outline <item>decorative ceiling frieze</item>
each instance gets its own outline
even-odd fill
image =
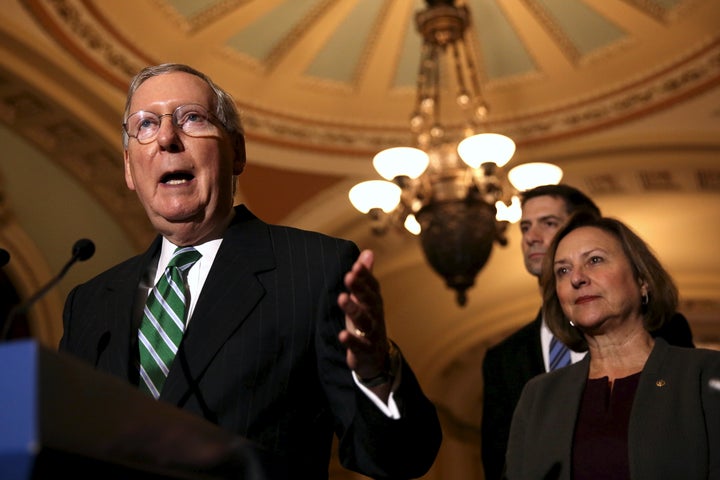
[[[0,72],[0,122],[22,137],[77,180],[119,223],[137,248],[144,248],[154,235],[153,231],[142,208],[137,201],[136,195],[125,186],[122,154],[119,137],[117,147],[105,143],[79,120],[40,92],[34,90],[25,82]]]
[[[547,143],[613,127],[691,98],[720,83],[720,31],[714,35],[698,36],[686,45],[683,54],[677,49],[660,64],[648,66],[622,81],[597,82],[585,90],[555,100],[529,97],[505,110],[495,108],[487,126],[513,137],[519,146]],[[275,101],[286,94],[267,97],[248,95],[241,85],[228,85],[245,115],[248,137],[271,144],[308,150],[339,151],[364,160],[369,152],[407,142],[407,112],[400,121],[386,117],[369,117],[349,110],[356,101],[352,97],[368,98],[357,105],[368,105],[372,102],[394,102],[407,95],[409,109],[412,95],[387,84],[381,92],[375,87],[349,84],[346,89],[337,89],[337,83],[303,76],[301,71],[285,83],[289,91],[297,89],[296,99],[309,95],[324,94],[337,101],[322,102],[337,111],[323,113],[317,104],[307,108],[291,108],[287,102]],[[133,74],[147,64],[157,62],[152,45],[158,41],[151,32],[137,39],[112,20],[113,6],[88,0],[24,0],[28,9],[55,40],[82,63],[123,92]],[[298,45],[314,34],[323,16],[342,2],[326,0],[287,26],[287,32],[280,32],[270,55],[253,63],[243,60],[242,51],[232,52],[225,40],[206,44],[207,57],[227,62],[223,68],[230,72],[237,68],[237,78],[273,75],[284,76],[285,71],[275,71],[273,66],[296,54]],[[174,1],[153,0],[155,13],[170,23],[185,22],[186,28],[174,28],[175,37],[162,40],[184,46],[202,29],[204,34],[210,34],[214,23],[226,22],[224,17],[238,14],[255,2],[247,1],[217,1],[189,18],[173,7]],[[544,3],[533,0],[522,1],[543,29],[551,32],[556,44],[575,65],[573,75],[582,71],[587,62],[577,43],[563,27]],[[677,2],[683,9],[662,7],[657,2],[635,1],[633,7],[654,18],[666,18],[697,2]],[[357,58],[364,69],[373,63],[369,58],[382,47],[372,42],[382,33],[383,22],[374,22],[374,32],[357,39],[366,45]],[[607,45],[598,44],[595,55],[603,55],[602,63],[633,50],[607,34]],[[516,86],[507,86],[510,92],[536,82],[553,81],[541,69],[536,76],[528,77]],[[356,71],[353,78],[371,81],[379,72]],[[390,15],[393,10],[386,4],[377,15]],[[449,130],[462,128],[458,119],[450,121]],[[496,78],[493,90],[501,90],[503,80]],[[266,83],[259,79],[252,82]]]

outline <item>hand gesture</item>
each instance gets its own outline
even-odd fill
[[[338,298],[338,304],[345,313],[346,328],[340,332],[339,339],[342,344],[347,347],[347,362],[350,369],[354,371],[362,379],[368,379],[376,377],[380,374],[387,371],[389,360],[389,341],[387,337],[384,317],[383,302],[378,281],[371,272],[374,262],[374,253],[370,250],[363,250],[352,268],[345,276],[344,281],[349,293],[341,293]],[[390,385],[384,385],[389,392]]]

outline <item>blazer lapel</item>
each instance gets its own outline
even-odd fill
[[[96,337],[94,343],[97,347],[97,366],[123,378],[137,379],[137,372],[129,372],[135,356],[133,352],[137,347],[137,331],[141,318],[145,298],[139,298],[145,291],[139,288],[150,264],[156,255],[161,245],[161,237],[158,236],[147,251],[142,255],[126,263],[121,271],[107,284],[107,300],[102,305],[103,311],[99,318],[97,330],[93,333]],[[128,352],[130,352],[131,361],[128,361]]]
[[[242,207],[238,207],[235,219],[227,231],[202,290],[176,359],[170,371],[161,395],[162,399],[176,403],[186,394],[228,338],[236,332],[264,295],[265,289],[256,276],[257,272],[266,271],[275,268],[273,251],[267,226]]]

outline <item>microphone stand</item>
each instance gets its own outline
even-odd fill
[[[74,244],[71,258],[54,278],[32,296],[25,302],[17,305],[11,309],[3,326],[0,336],[0,340],[6,340],[12,326],[17,316],[25,313],[66,275],[72,265],[78,261],[84,261],[92,257],[95,251],[94,243],[90,240],[86,239],[81,239]]]

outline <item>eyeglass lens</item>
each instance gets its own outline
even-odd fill
[[[208,110],[204,107],[197,104],[187,104],[177,107],[172,114],[164,114],[160,115],[153,112],[145,111],[141,110],[130,115],[125,123],[125,127],[129,136],[135,138],[141,143],[149,142],[155,138],[160,128],[162,118],[166,116],[170,116],[174,126],[182,130],[186,135],[193,136],[199,136],[206,135],[213,132],[215,127],[210,120]]]

